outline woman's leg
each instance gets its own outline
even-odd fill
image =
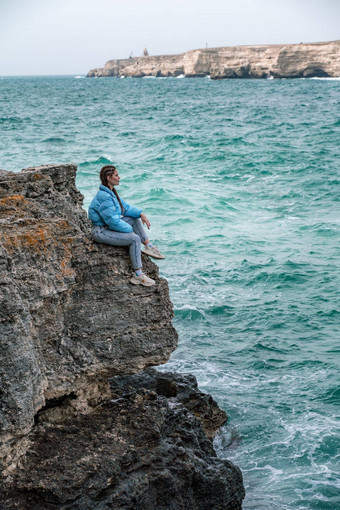
[[[95,241],[99,243],[109,244],[116,246],[128,246],[130,255],[131,263],[134,270],[140,269],[142,268],[141,255],[141,239],[137,234],[133,233],[126,233],[114,231],[104,227],[97,226],[92,229],[92,236]]]
[[[124,221],[131,225],[135,234],[137,234],[140,238],[142,243],[145,244],[147,240],[148,241],[149,241],[147,233],[146,233],[141,220],[140,218],[134,218],[126,216],[123,216],[122,219]]]
[[[165,259],[165,256],[159,251],[157,247],[151,244],[143,226],[141,219],[136,219],[129,217],[125,216],[121,218],[126,222],[132,226],[134,232],[140,237],[141,241],[145,246],[143,253],[152,257],[156,259]]]

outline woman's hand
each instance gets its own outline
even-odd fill
[[[147,217],[144,213],[141,213],[141,217],[142,223],[146,225],[149,230],[150,228],[150,223]]]

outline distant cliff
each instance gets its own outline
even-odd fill
[[[340,41],[309,43],[278,45],[237,46],[192,50],[176,55],[150,56],[108,61],[103,68],[97,68],[89,71],[86,77],[142,77],[146,76],[163,77],[177,77],[181,75],[188,77],[200,77],[209,76],[213,79],[240,78],[261,78],[340,77]]]
[[[177,334],[171,323],[173,312],[166,280],[159,278],[157,266],[144,255],[143,263],[157,285],[147,288],[129,284],[131,269],[127,249],[93,243],[90,234],[90,223],[82,206],[83,197],[75,186],[76,167],[72,165],[48,165],[24,170],[19,173],[0,171],[0,509],[32,510],[114,508],[146,510],[212,508],[240,510],[244,493],[241,471],[228,461],[218,459],[210,440],[227,417],[210,396],[199,392],[194,377],[160,373],[153,370],[144,371],[148,367],[166,362],[177,344]]]

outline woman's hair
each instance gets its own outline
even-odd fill
[[[106,165],[101,168],[100,175],[100,179],[103,185],[107,187],[108,187],[108,183],[107,178],[111,175],[117,170],[115,166],[113,165]],[[122,204],[119,196],[117,192],[113,186],[112,190],[115,195],[116,196],[121,208],[122,212],[123,215],[124,213],[124,208]]]
[[[107,180],[108,176],[112,175],[116,169],[117,168],[113,165],[106,165],[102,167],[100,173],[100,179],[103,185],[107,187],[108,184]]]

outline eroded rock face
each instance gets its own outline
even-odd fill
[[[39,414],[36,427],[30,436],[31,447],[18,467],[7,480],[0,495],[7,510],[98,509],[151,510],[241,510],[244,491],[240,470],[231,463],[217,458],[211,442],[205,435],[201,423],[207,424],[211,415],[210,429],[216,427],[217,405],[212,399],[198,391],[194,377],[149,370],[139,375],[111,378],[111,397],[86,414],[71,411],[72,401],[60,403],[59,407],[48,409]],[[219,425],[225,421],[225,413],[220,410]],[[189,407],[196,410],[196,417],[189,411]]]
[[[90,238],[90,223],[82,206],[83,197],[75,186],[76,167],[72,165],[48,165],[25,170],[20,173],[0,172],[0,392],[1,399],[0,418],[0,466],[6,473],[15,468],[18,459],[28,448],[28,434],[33,427],[35,414],[47,404],[71,396],[83,411],[96,405],[107,397],[109,391],[107,376],[139,372],[146,367],[166,362],[177,343],[177,335],[171,323],[173,313],[166,281],[159,278],[157,266],[146,257],[143,261],[147,273],[158,282],[153,288],[130,285],[131,265],[126,249],[96,244]]]
[[[177,55],[150,56],[108,61],[103,68],[97,68],[89,71],[87,77],[122,76],[130,77],[159,76],[165,77],[184,75],[188,77],[200,77],[209,75],[213,79],[238,78],[266,78],[270,77],[281,78],[312,77],[340,77],[340,41],[329,42],[300,44],[241,46],[213,48],[193,50]]]
[[[129,256],[125,249],[95,244],[90,238],[90,225],[82,206],[82,197],[75,185],[76,166],[72,165],[50,165],[25,170],[18,174],[0,171],[0,458],[0,510],[88,510],[99,509],[146,510],[241,510],[244,493],[241,471],[230,462],[217,458],[211,440],[227,417],[210,396],[199,391],[194,377],[160,372],[145,367],[166,362],[177,343],[177,335],[171,323],[173,313],[166,281],[159,278],[157,267],[146,256],[143,262],[147,271],[156,281],[156,285],[148,288],[130,285],[129,279],[131,272]]]

